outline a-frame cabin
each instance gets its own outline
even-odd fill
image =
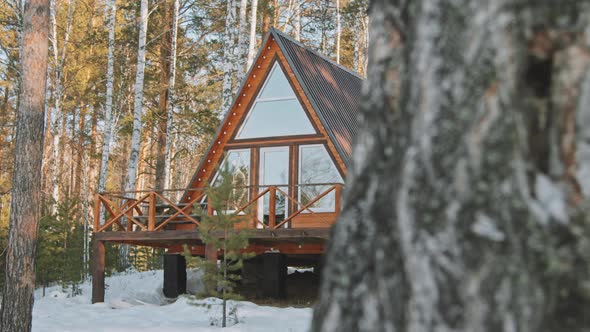
[[[352,140],[360,126],[357,114],[363,80],[360,76],[306,47],[277,30],[271,29],[263,41],[258,55],[200,164],[178,203],[165,194],[170,191],[123,193],[101,193],[97,195],[95,215],[104,207],[110,217],[101,225],[96,217],[94,228],[93,277],[93,302],[104,301],[104,242],[135,244],[168,248],[164,263],[164,292],[169,296],[175,296],[185,291],[186,276],[184,258],[180,253],[185,245],[189,245],[193,254],[216,259],[217,253],[206,249],[198,237],[199,218],[191,212],[197,206],[207,209],[206,187],[219,181],[219,168],[230,169],[235,188],[235,199],[229,202],[234,212],[244,218],[240,227],[251,228],[250,251],[260,255],[256,265],[265,272],[267,295],[281,296],[284,292],[284,277],[287,264],[314,264],[324,252],[331,225],[335,222],[340,210],[340,200],[348,163],[351,157]]]

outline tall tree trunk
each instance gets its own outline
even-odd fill
[[[250,29],[249,41],[249,45],[246,69],[250,68],[253,62],[256,55],[257,41],[256,37],[257,15],[258,0],[252,0],[251,3]]]
[[[590,56],[587,52],[590,7],[586,1],[569,2],[504,0],[483,3],[477,0],[388,2],[379,0],[371,3],[371,43],[369,53],[368,85],[361,113],[364,124],[355,145],[353,161],[349,169],[343,210],[331,236],[318,304],[315,308],[312,331],[471,331],[508,332],[586,331],[590,323],[585,311],[590,305],[590,297],[584,288],[590,278],[590,259],[583,249],[588,243],[587,207],[574,198],[589,181],[579,173],[590,161],[587,155],[590,90]],[[558,177],[550,178],[546,165],[547,154],[530,139],[532,135],[547,135],[553,125],[563,140],[555,147],[560,153]],[[556,117],[562,121],[544,121]]]
[[[300,41],[301,37],[301,23],[302,5],[303,5],[299,0],[295,0],[294,3],[294,11],[293,15],[294,15],[293,21],[294,37],[297,41]]]
[[[237,0],[227,0],[225,32],[224,41],[223,67],[222,100],[221,109],[218,115],[222,118],[231,106],[234,85],[233,80],[236,65],[235,64],[236,59],[234,55],[236,54],[234,50],[235,46],[236,28],[236,12]]]
[[[137,64],[134,91],[134,116],[129,159],[127,169],[127,173],[125,191],[134,191],[136,182],[139,162],[140,135],[142,125],[143,95],[144,80],[146,49],[146,40],[148,21],[148,0],[141,0],[140,12],[139,29]]]
[[[174,114],[175,83],[176,75],[177,48],[179,13],[179,9],[180,5],[179,0],[174,0],[172,22],[172,30],[170,54],[170,68],[169,83],[168,100],[166,137],[167,137],[165,148],[165,163],[163,179],[164,177],[164,187],[169,188],[171,159],[171,135],[173,126]]]
[[[51,170],[52,181],[52,212],[55,213],[56,205],[60,198],[59,186],[60,168],[64,164],[60,162],[63,153],[59,152],[63,143],[62,139],[63,131],[60,135],[59,129],[63,128],[64,124],[59,122],[64,120],[61,108],[61,102],[63,95],[63,73],[73,17],[73,6],[70,0],[68,0],[68,11],[66,19],[66,26],[64,34],[64,38],[60,57],[59,53],[57,30],[57,0],[51,0],[50,5],[51,31],[51,38],[54,62],[54,78],[53,82],[54,98],[54,108],[52,112],[53,124],[52,128],[53,144],[53,154]]]
[[[80,111],[78,123],[77,143],[73,151],[75,154],[75,171],[73,191],[74,197],[78,198],[80,202],[84,202],[81,195],[81,184],[83,172],[82,173],[83,168],[88,173],[89,169],[84,168],[83,162],[83,158],[85,153],[86,144],[85,140],[86,134],[86,113],[84,110],[84,105],[80,105]],[[87,177],[90,174],[86,173]]]
[[[114,59],[115,37],[116,4],[116,0],[109,0],[108,5],[108,24],[107,22],[108,31],[107,71],[106,96],[105,106],[103,138],[102,150],[98,186],[98,192],[103,192],[106,188],[106,184],[108,169],[108,163],[110,151],[110,147],[113,131],[113,120],[112,116],[113,110],[113,98],[114,76]],[[104,214],[101,210],[101,225],[104,221]]]
[[[159,60],[160,68],[159,99],[156,117],[157,124],[156,128],[157,142],[155,180],[154,182],[156,191],[164,189],[165,183],[166,153],[166,149],[168,138],[168,119],[170,83],[171,70],[170,68],[171,62],[172,30],[172,13],[174,6],[170,0],[166,0],[161,4],[162,16],[162,21],[163,35],[160,42],[160,56]]]
[[[340,0],[336,0],[336,52],[336,62],[340,64],[340,51],[341,45],[340,47],[341,39],[341,25]]]
[[[243,80],[247,70],[246,63],[248,51],[248,44],[246,43],[248,39],[247,5],[248,1],[246,0],[240,0],[239,24],[238,39],[238,45],[236,48],[236,63],[237,67],[236,74],[236,87],[237,89]]]
[[[260,10],[262,14],[262,36],[265,36],[268,32],[271,26],[272,10],[270,3],[271,0],[261,0],[261,3]]]
[[[127,168],[127,173],[125,185],[125,191],[134,191],[136,185],[139,162],[140,137],[142,124],[143,96],[144,79],[146,51],[146,41],[148,22],[148,0],[141,0],[140,10],[139,33],[138,44],[137,65],[134,90],[134,116],[129,158]],[[127,268],[129,265],[128,255],[129,257],[129,245],[120,245],[120,262],[122,268]]]
[[[61,98],[61,80],[59,70],[59,61],[57,37],[57,23],[56,14],[57,9],[56,0],[50,0],[50,7],[51,29],[51,38],[54,68],[53,90],[54,96],[54,106],[51,114],[52,122],[51,131],[53,144],[52,149],[51,177],[52,199],[52,212],[56,213],[56,205],[59,198],[59,191],[58,180],[59,176],[58,171],[58,162],[60,151],[60,145],[59,122],[61,118],[60,106]]]
[[[0,332],[29,332],[31,328],[35,281],[35,257],[38,223],[41,216],[41,178],[42,180],[41,167],[43,155],[44,108],[48,57],[49,15],[49,0],[31,0],[25,2],[20,51],[20,60],[21,86],[16,124],[16,149],[14,169],[10,216],[10,225],[6,255],[5,281],[0,312]]]
[[[354,14],[355,19],[354,24],[355,29],[356,33],[354,35],[354,68],[360,75],[365,75],[366,67],[366,54],[368,46],[368,33],[367,35],[368,27],[368,19],[366,11],[367,9],[366,5],[363,4],[359,5]]]

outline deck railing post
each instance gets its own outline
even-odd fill
[[[337,216],[338,216],[341,210],[341,203],[342,191],[343,187],[342,184],[336,184],[335,187],[335,212]]]
[[[156,195],[153,191],[152,193],[150,193],[149,203],[148,220],[148,231],[152,231],[155,229],[156,223],[156,203],[157,203],[156,199],[157,199]]]
[[[94,222],[93,231],[96,232],[97,232],[100,227],[100,214],[101,208],[100,204],[101,204],[100,198],[100,194],[96,194],[95,196],[94,215]]]
[[[91,267],[92,275],[92,303],[104,302],[105,285],[104,281],[105,275],[105,247],[104,242],[93,238],[92,244],[93,248],[92,255]]]
[[[213,216],[214,214],[213,204],[212,200],[210,196],[208,196],[207,199],[207,215],[209,216]]]
[[[134,209],[130,209],[130,210],[126,212],[127,219],[125,225],[124,224],[126,232],[127,231],[131,231],[133,226],[133,221],[132,223],[131,218],[133,218]],[[130,205],[134,202],[132,201],[128,201],[129,205]]]
[[[270,187],[269,196],[270,194],[269,203],[269,227],[273,229],[276,225],[276,189],[275,185]]]

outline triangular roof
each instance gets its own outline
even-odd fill
[[[363,78],[356,73],[340,65],[317,52],[311,50],[290,37],[277,30],[273,29],[271,33],[275,35],[275,38],[303,88],[305,92],[344,160],[347,165],[351,157],[352,141],[360,127],[360,121],[358,111],[360,101]]]
[[[217,132],[206,153],[189,184],[189,188],[196,188],[203,187],[207,181],[213,174],[212,165],[217,164],[219,156],[223,153],[222,148],[232,135],[228,131],[234,132],[239,120],[241,110],[247,109],[252,99],[252,92],[248,90],[254,87],[263,78],[258,71],[271,64],[275,61],[267,57],[266,52],[272,52],[276,50],[280,62],[286,62],[296,82],[291,82],[301,89],[305,99],[304,104],[309,104],[313,110],[320,125],[321,131],[326,133],[330,139],[328,146],[333,148],[337,154],[336,159],[345,171],[351,157],[352,140],[360,127],[360,121],[357,110],[360,102],[363,78],[356,73],[334,62],[328,58],[308,48],[281,32],[273,28],[269,32],[262,43],[256,59],[246,75],[230,109],[226,114]],[[187,198],[186,193],[182,200]]]

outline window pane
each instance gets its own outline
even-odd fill
[[[300,147],[300,166],[299,179],[300,189],[299,193],[300,202],[305,205],[312,201],[322,193],[331,187],[330,185],[312,185],[306,186],[306,184],[331,183],[344,183],[338,171],[328,153],[323,145],[309,145]],[[335,203],[335,193],[333,191],[310,206],[316,210],[334,211]]]
[[[260,148],[260,155],[261,159],[260,166],[260,191],[268,190],[268,185],[287,185],[289,181],[289,149],[286,147],[278,147],[274,148]],[[275,216],[276,224],[285,219],[286,215],[287,201],[285,196],[281,193],[276,191]],[[270,216],[270,193],[266,193],[259,208],[259,218],[263,223],[268,225]],[[279,189],[287,192],[288,187],[282,186]]]
[[[255,103],[237,136],[238,139],[295,135],[315,134],[315,131],[305,112],[297,99],[288,99],[290,100],[266,101],[260,101]]]
[[[227,169],[229,174],[230,174],[232,183],[235,188],[232,192],[228,205],[228,210],[235,210],[246,204],[249,199],[249,188],[246,187],[250,184],[250,150],[236,150],[228,152],[225,159],[221,165],[221,169]],[[218,173],[214,179],[213,186],[217,186],[221,184],[223,180],[222,173]]]
[[[267,80],[263,89],[259,95],[258,99],[296,97],[291,87],[280,66],[276,62],[273,67],[272,71]]]

